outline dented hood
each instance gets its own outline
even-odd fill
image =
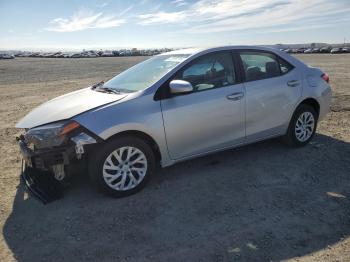
[[[41,105],[33,110],[17,123],[16,126],[18,128],[31,128],[52,122],[67,119],[84,112],[98,107],[113,102],[117,101],[127,96],[127,94],[115,94],[98,92],[93,90],[89,86],[89,88],[82,89],[77,91],[66,94],[53,99]]]

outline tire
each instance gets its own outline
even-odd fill
[[[318,115],[313,107],[306,104],[301,104],[295,111],[290,122],[287,133],[283,138],[284,142],[288,145],[294,147],[300,147],[304,146],[310,142],[314,135],[317,127]]]
[[[131,195],[141,190],[147,183],[155,170],[155,156],[153,151],[150,146],[143,140],[137,137],[127,136],[124,136],[108,141],[89,157],[89,173],[92,184],[100,191],[112,197],[123,197]],[[128,159],[127,157],[129,153],[131,157]]]

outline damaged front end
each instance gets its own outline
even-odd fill
[[[31,193],[40,199],[44,204],[63,197],[63,183],[71,174],[84,167],[88,154],[92,147],[98,142],[99,138],[95,135],[74,121],[61,121],[41,126],[26,130],[26,133],[17,138],[23,159],[21,176],[24,181],[26,186]]]

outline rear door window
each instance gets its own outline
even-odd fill
[[[243,65],[244,72],[246,81],[253,81],[270,78],[282,75],[281,71],[280,64],[277,57],[273,54],[265,52],[248,51],[244,51],[239,54],[241,58]]]

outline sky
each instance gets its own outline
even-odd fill
[[[97,48],[107,49],[116,48],[127,48],[198,47],[220,45],[253,45],[287,43],[310,43],[314,42],[337,43],[350,42],[350,0],[196,0],[171,0],[167,1],[155,0],[49,0],[0,0],[0,49],[31,49],[35,50],[56,49],[74,50],[78,49]]]

